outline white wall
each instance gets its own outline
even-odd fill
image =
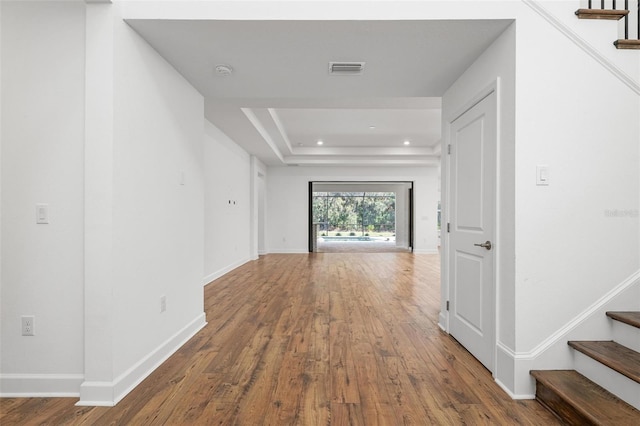
[[[205,146],[204,151],[205,173],[205,259],[204,282],[206,284],[251,259],[250,230],[251,200],[250,196],[251,176],[251,157],[210,122],[205,120]]]
[[[409,212],[410,208],[410,200],[408,188],[402,188],[405,190],[398,188],[393,191],[396,193],[396,202],[395,211],[396,215],[395,219],[396,227],[395,234],[396,232],[396,246],[401,247],[408,248],[410,238],[409,234],[410,230],[410,216]],[[436,216],[436,227],[437,225],[437,214]]]
[[[437,168],[433,167],[372,168],[368,167],[269,167],[267,183],[267,224],[266,231],[267,251],[271,253],[308,253],[308,182],[316,181],[414,181],[415,232],[414,251],[425,253],[437,252],[437,205],[439,198]]]
[[[1,98],[0,101],[0,375],[2,371],[2,358],[3,348],[1,336],[3,335],[1,325],[3,321],[2,294],[2,244],[3,240],[2,235],[2,215],[3,211],[2,206],[2,195],[3,191],[2,178],[2,142],[3,138],[2,127],[2,112],[3,108]],[[2,42],[3,39],[2,34],[2,5],[0,2],[0,95],[2,92],[3,81],[2,78]],[[2,392],[2,384],[0,383],[0,395]],[[3,381],[0,377],[0,382]]]
[[[565,326],[588,311],[613,289],[625,283],[640,267],[637,212],[639,203],[638,120],[638,94],[626,83],[567,36],[553,27],[546,18],[526,6],[515,14],[516,22],[445,94],[443,105],[445,119],[496,77],[500,77],[499,208],[497,315],[497,359],[495,375],[498,381],[515,396],[531,396],[534,384],[528,373],[544,355],[545,348],[563,347],[562,358],[555,357],[559,366],[566,367],[564,359],[570,356],[566,347]],[[549,187],[535,186],[536,165],[550,165],[551,179]],[[628,62],[622,61],[617,66],[630,70]],[[445,278],[442,294],[448,294]],[[575,19],[569,14],[558,19]],[[631,69],[633,75],[640,77],[638,70]]]
[[[257,238],[257,254],[259,255],[266,254],[266,200],[266,166],[263,170],[257,172],[255,177],[256,181],[257,195],[257,201],[258,205],[257,212],[257,220],[256,231],[258,235]]]
[[[0,392],[14,394],[25,392],[44,394],[77,394],[83,371],[83,170],[84,117],[84,3],[61,3],[1,2],[2,114],[2,202],[1,317]],[[21,337],[20,320],[21,315],[35,315],[35,337]],[[37,225],[35,219],[35,203],[48,203],[51,223]]]
[[[588,54],[522,2],[475,2],[460,8],[458,2],[380,2],[363,8],[360,2],[341,2],[330,8],[320,2],[303,4],[267,3],[248,9],[242,2],[222,8],[214,2],[128,2],[129,17],[148,16],[152,8],[156,16],[225,19],[416,19],[517,18],[517,23],[448,91],[444,105],[452,111],[500,74],[502,117],[500,147],[500,234],[498,319],[500,348],[497,378],[514,394],[527,394],[532,386],[527,371],[516,363],[533,358],[545,340],[640,268],[639,218],[632,214],[610,214],[639,210],[640,179],[638,153],[640,105],[637,93],[596,59],[600,46]],[[202,276],[204,268],[204,199],[201,97],[117,17],[105,29],[115,49],[100,51],[107,79],[115,88],[103,96],[116,113],[110,123],[114,156],[96,164],[109,166],[100,178],[112,176],[112,184],[104,187],[113,213],[107,225],[85,216],[113,245],[113,258],[108,258],[107,288],[85,281],[85,306],[93,306],[101,294],[113,294],[107,312],[84,311],[85,334],[99,341],[84,342],[84,369],[95,373],[85,387],[109,402],[115,400],[202,323]],[[2,386],[33,386],[20,375],[32,373],[50,386],[43,391],[71,394],[82,373],[82,243],[83,173],[90,174],[82,160],[83,122],[83,2],[2,2],[2,212],[1,246]],[[307,181],[312,180],[413,180],[416,184],[416,250],[429,250],[437,244],[435,225],[437,197],[435,169],[268,168],[266,250],[273,252],[307,252]],[[640,60],[625,60],[634,52],[607,52],[605,56],[632,80],[640,81]],[[21,314],[36,314],[36,337],[18,336]],[[34,204],[47,201],[51,210],[51,225],[34,225]],[[551,166],[551,186],[537,188],[533,179],[537,163]],[[159,314],[159,295],[168,295],[168,312]],[[85,247],[95,247],[95,234],[85,233]],[[101,344],[111,350],[103,358],[94,355]],[[577,25],[574,17],[563,10],[561,20]],[[111,327],[105,335],[95,328],[102,321]],[[89,121],[89,131],[96,135],[97,124]],[[91,178],[91,186],[105,185],[102,180]],[[518,80],[508,77],[515,67]],[[96,37],[98,29],[86,27]]]
[[[497,312],[496,323],[498,344],[511,348],[515,348],[516,337],[513,281],[515,277],[515,204],[514,200],[515,158],[515,107],[516,95],[515,88],[516,24],[512,24],[484,53],[449,89],[443,97],[443,143],[448,144],[449,130],[447,123],[452,122],[477,95],[494,82],[498,82],[498,105],[501,112],[498,131],[499,137],[498,143],[499,157],[497,177],[497,220],[499,233],[494,238],[496,250],[496,300]],[[442,267],[443,278],[440,325],[448,330],[445,302],[450,298],[447,275],[447,233],[442,233],[443,246]],[[447,201],[448,157],[443,157],[442,172],[443,224],[448,221]],[[499,357],[496,363],[496,377],[508,384],[513,384],[513,364],[505,366]]]
[[[114,110],[114,207],[113,214],[114,304],[113,367],[116,378],[162,346],[183,328],[203,315],[202,281],[204,242],[203,97],[174,69],[116,15],[115,19]],[[167,311],[160,313],[160,298],[166,295]]]
[[[205,323],[203,309],[204,232],[203,97],[120,19],[119,4],[86,4],[82,2],[2,2],[2,12],[2,219],[2,362],[1,391],[3,395],[81,395],[80,404],[113,405]],[[20,315],[35,315],[36,337],[20,337]],[[49,204],[50,225],[35,225],[35,203]],[[166,296],[166,312],[160,312],[160,296]]]
[[[266,167],[257,157],[252,155],[250,159],[250,225],[249,230],[250,234],[249,243],[249,254],[251,260],[257,260],[261,249],[264,245],[264,219],[265,201],[264,197],[265,185],[264,180],[266,172]]]
[[[522,359],[534,358],[540,346],[564,325],[582,313],[610,291],[640,269],[639,215],[619,212],[637,212],[640,207],[638,144],[640,133],[638,123],[639,95],[586,52],[576,47],[575,42],[556,31],[549,30],[546,37],[533,41],[534,35],[549,26],[539,15],[527,14],[518,21],[517,50],[517,80],[516,231],[517,238],[516,255],[515,303],[517,335],[516,355]],[[548,164],[551,170],[551,181],[548,187],[535,186],[535,169],[537,164]],[[640,71],[636,68],[631,74],[640,80]],[[549,99],[551,102],[536,102],[535,99]],[[619,52],[621,57],[627,56],[627,52]],[[544,305],[544,316],[539,310]]]
[[[516,286],[517,324],[520,336],[517,343],[518,350],[529,351],[562,324],[574,317],[616,284],[621,282],[640,267],[638,232],[638,217],[607,215],[608,210],[638,210],[640,193],[638,185],[638,95],[560,33],[552,30],[534,42],[531,36],[547,25],[538,15],[528,14],[518,21],[517,89],[518,97],[517,109],[516,204],[517,218],[516,233],[518,237]],[[551,184],[547,187],[535,186],[535,170],[537,164],[548,164],[551,169]],[[553,315],[546,321],[531,321],[539,315],[538,307],[542,302]],[[534,102],[533,99],[548,99],[550,102]]]

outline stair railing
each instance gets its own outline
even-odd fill
[[[575,13],[580,19],[590,19],[623,20],[624,34],[624,38],[616,40],[613,44],[620,49],[640,49],[640,0],[624,0],[624,2],[615,0],[601,0],[599,1],[587,0],[587,9],[580,9]],[[630,27],[635,28],[630,32]]]
[[[636,31],[634,40],[640,40],[640,1],[631,1],[636,4],[631,6],[635,6],[635,14],[629,7],[629,0],[624,0],[624,9],[630,12],[624,16],[624,41],[632,40],[629,33],[630,19],[630,15],[635,17],[635,29]],[[614,45],[619,48],[624,44],[619,40],[615,40]],[[613,0],[613,7],[615,8],[616,4],[616,0]]]
[[[592,0],[588,0],[588,9],[610,10],[617,10],[617,1],[615,0],[611,0],[608,2],[605,0],[601,0],[598,2],[596,1],[595,3],[599,3],[599,7],[595,7],[593,6],[594,2]],[[625,0],[625,3],[628,3],[628,0]],[[608,4],[612,5],[609,7],[606,5]]]

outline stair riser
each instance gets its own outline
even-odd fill
[[[536,385],[536,399],[564,422],[569,425],[587,425],[592,424],[588,419],[564,401],[552,390],[546,387],[543,383],[537,382]]]
[[[577,351],[574,351],[575,361],[574,365],[576,370],[632,406],[640,410],[640,384],[612,370],[608,367],[589,357]]]
[[[638,352],[640,352],[640,329],[631,326],[614,320],[610,320],[612,323],[612,340]]]

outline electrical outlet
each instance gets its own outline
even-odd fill
[[[22,316],[21,318],[22,334],[24,336],[34,336],[35,334],[35,317],[33,316]]]
[[[161,313],[166,311],[166,296],[164,295],[163,294],[160,298],[160,311]]]

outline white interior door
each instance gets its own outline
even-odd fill
[[[496,95],[493,91],[450,124],[451,136],[450,166],[449,265],[450,289],[449,325],[451,334],[492,372],[494,367],[495,337],[494,250],[496,145],[497,131]]]

